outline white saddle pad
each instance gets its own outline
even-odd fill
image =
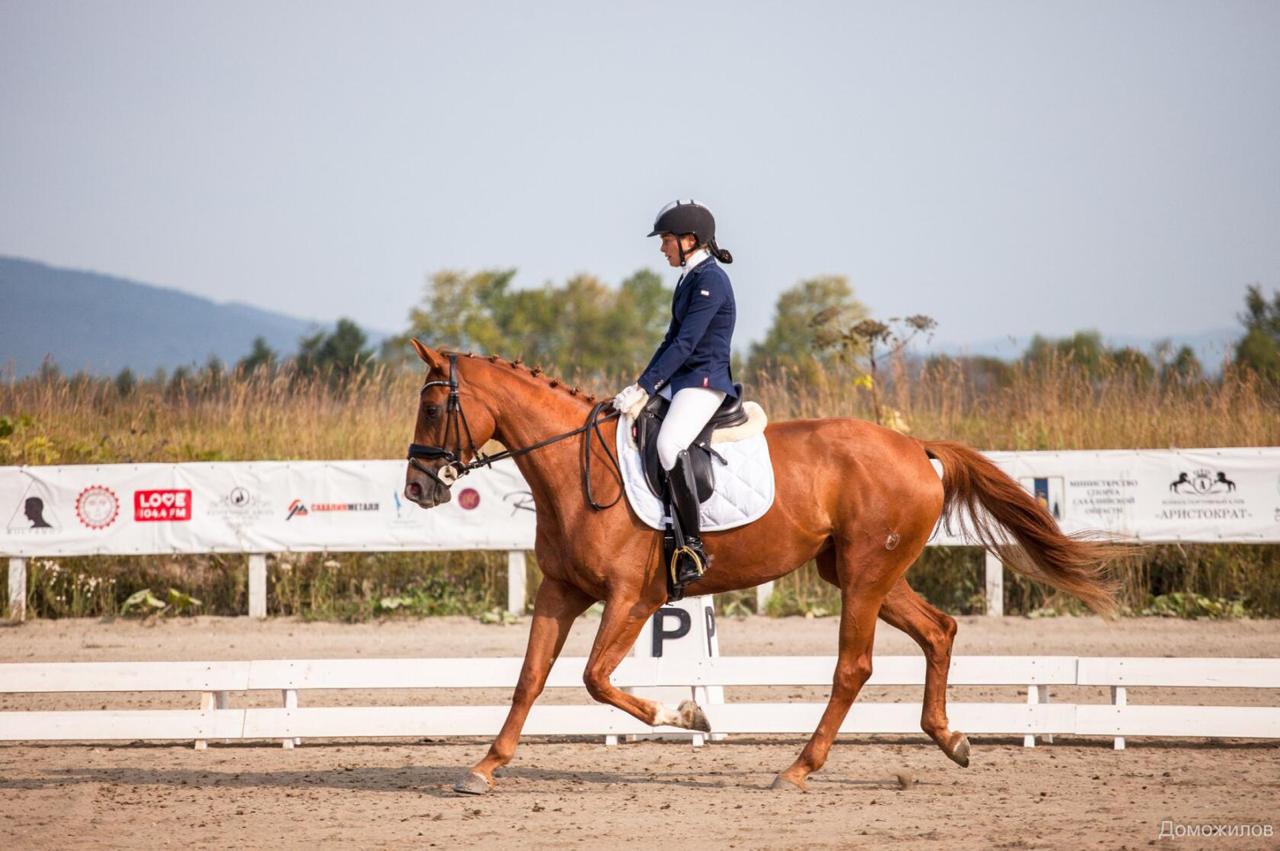
[[[713,447],[728,463],[722,464],[713,456],[714,480],[714,493],[700,505],[700,531],[721,531],[745,525],[759,518],[768,511],[774,500],[775,482],[766,437],[761,433],[747,438],[730,442],[713,442]],[[665,528],[666,507],[650,490],[645,479],[641,455],[631,436],[632,420],[623,415],[617,429],[617,451],[627,497],[635,513],[650,527],[660,530]]]

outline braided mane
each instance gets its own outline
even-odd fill
[[[541,366],[528,367],[520,357],[513,360],[504,359],[496,354],[485,356],[470,352],[462,352],[447,350],[442,350],[443,354],[475,359],[481,358],[495,365],[504,365],[543,382],[550,388],[562,391],[572,396],[593,404],[598,400],[594,394],[587,393],[576,385],[569,385],[560,378],[547,375]]]

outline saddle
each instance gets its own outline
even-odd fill
[[[700,502],[704,502],[713,494],[715,481],[713,458],[723,464],[728,462],[711,447],[713,433],[718,429],[743,425],[750,419],[742,401],[742,385],[735,382],[736,397],[726,395],[720,406],[688,448],[689,460],[694,473],[697,495]],[[655,396],[643,409],[632,426],[632,436],[641,454],[646,482],[652,493],[664,502],[667,498],[666,472],[661,467],[657,450],[657,436],[671,402],[662,396]]]

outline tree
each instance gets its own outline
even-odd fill
[[[274,371],[277,361],[277,353],[270,348],[264,337],[258,336],[253,341],[251,351],[237,363],[237,370],[245,374],[251,374],[261,369],[267,372]]]
[[[1043,366],[1055,359],[1062,359],[1082,368],[1091,376],[1100,374],[1107,363],[1108,353],[1099,332],[1095,330],[1078,331],[1070,337],[1052,341],[1038,334],[1033,336],[1023,357],[1024,362],[1034,366]]]
[[[1127,346],[1116,349],[1106,351],[1106,359],[1118,370],[1140,379],[1147,379],[1153,377],[1155,372],[1150,359],[1146,354],[1135,348]]]
[[[496,352],[504,341],[502,324],[511,318],[508,290],[515,273],[514,269],[501,270],[485,270],[469,274],[453,270],[443,270],[433,275],[426,288],[422,304],[410,310],[410,326],[406,336],[417,336],[432,346],[482,352]]]
[[[405,352],[409,337],[415,336],[432,346],[518,357],[562,374],[584,373],[635,378],[661,340],[668,323],[671,294],[657,274],[645,270],[628,277],[616,290],[590,274],[574,276],[561,286],[548,283],[539,288],[512,289],[514,270],[491,270],[468,274],[446,270],[432,276],[421,305],[411,310],[409,331],[385,345],[384,352]]]
[[[1154,366],[1158,369],[1161,380],[1165,382],[1186,382],[1199,380],[1203,375],[1203,370],[1195,351],[1189,346],[1184,344],[1174,351],[1172,341],[1167,338],[1157,342],[1154,347]]]
[[[1191,381],[1200,379],[1203,374],[1202,366],[1193,349],[1187,345],[1182,345],[1162,371],[1162,376],[1167,379],[1174,378],[1184,381]]]
[[[1266,380],[1280,383],[1280,289],[1274,293],[1270,302],[1266,300],[1259,285],[1252,285],[1247,288],[1245,301],[1247,310],[1238,317],[1247,332],[1236,344],[1235,361],[1238,366],[1254,372]]]
[[[137,380],[135,375],[131,369],[125,367],[116,376],[114,382],[115,389],[121,398],[126,398],[132,395],[136,388],[137,384]]]
[[[171,375],[165,392],[168,398],[175,399],[189,396],[194,381],[190,367],[186,365],[177,366]]]
[[[57,383],[62,380],[62,371],[51,354],[46,354],[42,359],[38,374],[38,378],[41,382],[49,384]]]
[[[319,331],[301,339],[297,360],[298,371],[304,375],[326,375],[336,380],[348,378],[363,372],[373,360],[373,352],[366,348],[367,337],[356,323],[349,319],[343,318],[338,320],[332,332]]]
[[[1052,340],[1037,334],[1033,336],[1022,358],[1024,363],[1034,367],[1042,367],[1057,361],[1082,369],[1088,376],[1096,378],[1115,370],[1142,379],[1154,377],[1156,370],[1149,355],[1131,346],[1113,348],[1106,346],[1098,330],[1076,331],[1071,337]],[[1163,342],[1156,347],[1157,358],[1163,362],[1169,345]]]
[[[840,353],[829,346],[825,335],[832,329],[852,327],[869,315],[866,306],[856,299],[847,278],[833,275],[804,280],[779,295],[776,304],[773,322],[763,341],[751,345],[747,366],[751,372],[787,369],[796,371],[802,380],[813,382],[821,372],[837,367]]]
[[[958,379],[971,386],[976,393],[981,394],[988,393],[996,389],[1009,386],[1012,382],[1015,370],[1010,363],[997,357],[964,355],[956,357],[945,355],[931,355],[926,359],[922,371],[948,384]]]

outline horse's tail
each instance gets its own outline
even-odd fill
[[[949,532],[954,522],[1012,569],[1075,596],[1094,611],[1107,617],[1116,611],[1116,582],[1107,576],[1105,564],[1130,553],[1133,548],[1110,541],[1091,539],[1080,534],[1065,535],[1047,508],[981,453],[957,441],[920,441],[927,453],[942,463],[944,495],[943,515]]]

